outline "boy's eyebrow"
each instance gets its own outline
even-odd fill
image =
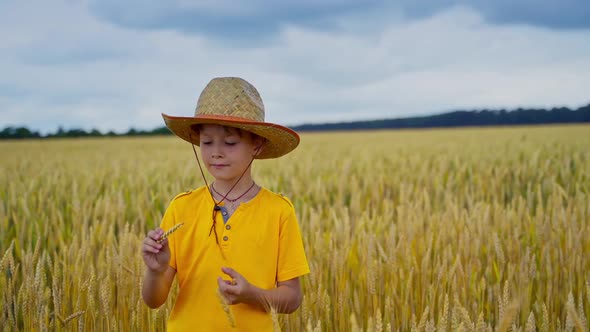
[[[198,133],[201,135],[205,136],[209,136],[211,135],[206,132],[207,131],[202,130]]]
[[[231,136],[237,136],[242,137],[242,135],[241,130],[240,130],[236,128],[231,128],[225,127],[223,128],[226,134],[226,135]]]

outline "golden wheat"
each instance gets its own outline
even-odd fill
[[[259,184],[289,197],[295,205],[312,274],[302,278],[304,300],[297,313],[275,317],[283,331],[320,330],[357,331],[377,330],[398,331],[448,331],[459,329],[482,331],[587,329],[590,316],[590,139],[588,125],[563,126],[421,130],[303,134],[300,148],[281,159],[255,162],[252,174]],[[203,185],[190,146],[174,138],[109,138],[99,139],[0,141],[0,309],[3,330],[110,330],[163,331],[178,290],[176,282],[165,305],[154,311],[143,304],[140,292],[144,267],[139,250],[143,234],[159,225],[168,202],[178,193]]]
[[[228,320],[229,325],[233,328],[237,327],[236,326],[235,319],[232,312],[231,307],[228,303],[225,297],[221,293],[219,289],[217,289],[217,295],[223,310],[225,313]]]
[[[178,223],[165,232],[165,233],[155,242],[160,243],[166,239],[167,237],[173,233],[183,225],[185,223]]]

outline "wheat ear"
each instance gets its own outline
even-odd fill
[[[183,225],[185,223],[180,223],[175,225],[163,234],[160,239],[157,240],[157,243],[160,243],[170,235]]]
[[[218,287],[217,292],[217,294],[221,304],[222,308],[225,313],[229,323],[232,328],[236,327],[235,319],[231,310],[230,306],[224,296],[223,296]]]

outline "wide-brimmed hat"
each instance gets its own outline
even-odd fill
[[[200,124],[215,124],[243,129],[262,137],[267,140],[263,149],[255,158],[260,159],[276,158],[284,155],[295,149],[299,143],[300,139],[297,133],[289,128],[276,124],[265,122],[265,112],[263,103],[259,93],[253,85],[243,79],[234,77],[213,78],[204,89],[198,100],[194,117],[186,117],[170,116],[162,113],[166,126],[179,137],[193,144],[200,145],[200,137],[193,127]]]

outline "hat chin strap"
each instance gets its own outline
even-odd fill
[[[256,152],[238,179],[223,197],[218,203],[213,196],[213,194],[204,174],[196,149],[193,143],[191,143],[192,148],[199,167],[200,172],[205,183],[208,191],[212,200],[214,204],[213,215],[213,222],[209,232],[209,237],[213,231],[215,235],[216,242],[219,246],[218,236],[216,230],[216,217],[217,211],[221,211],[220,204],[226,199],[229,194],[235,187],[240,181],[250,167],[259,151],[260,147],[256,147]],[[189,132],[189,138],[192,140],[191,134]]]
[[[260,146],[257,146],[253,155],[253,159],[254,158],[259,154],[262,147],[262,145],[258,145]]]

